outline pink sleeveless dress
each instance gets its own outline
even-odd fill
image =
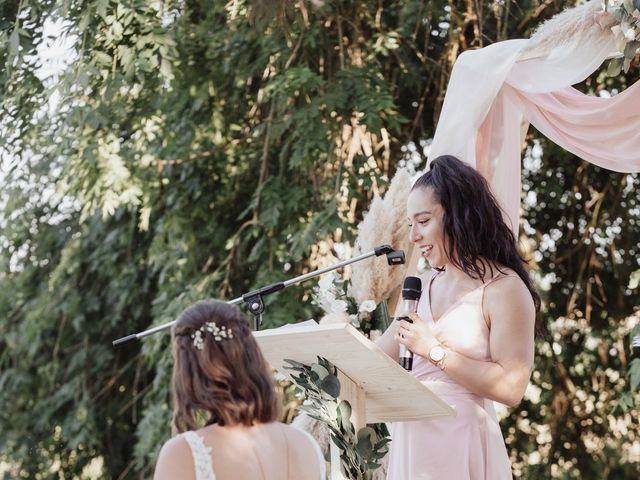
[[[446,372],[446,360],[444,372],[423,357],[415,354],[412,374],[446,402],[454,407],[457,413],[455,417],[424,421],[396,422],[391,425],[391,438],[390,457],[387,480],[499,480],[512,479],[511,467],[504,441],[492,402],[472,393],[451,379]],[[437,339],[446,344],[453,350],[470,358],[487,361],[491,359],[489,345],[489,328],[483,314],[482,303],[484,288],[490,283],[506,275],[496,276],[482,286],[468,293],[450,307],[437,322],[433,322],[429,297],[431,284],[438,273],[434,273],[424,288],[418,306],[418,313],[423,321],[429,322]]]

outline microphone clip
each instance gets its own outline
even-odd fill
[[[386,255],[387,259],[388,265],[392,266],[404,264],[405,262],[405,254],[403,250],[397,250],[393,249],[390,245],[381,245],[374,250],[376,256]]]

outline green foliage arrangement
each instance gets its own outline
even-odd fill
[[[328,426],[331,440],[340,450],[340,469],[345,478],[356,480],[367,480],[372,478],[373,473],[380,465],[379,460],[385,456],[388,449],[387,445],[390,441],[389,432],[384,424],[374,424],[361,428],[356,432],[351,420],[352,407],[348,401],[338,399],[341,385],[337,376],[337,368],[323,357],[318,357],[318,362],[308,365],[289,359],[285,361],[290,365],[286,368],[297,374],[291,374],[293,379],[304,395],[305,401],[299,409],[311,417],[322,422]]]
[[[603,8],[617,23],[610,28],[616,37],[616,46],[618,51],[622,53],[622,57],[611,60],[609,67],[609,73],[613,75],[618,75],[621,71],[628,72],[634,59],[640,48],[640,1],[636,0],[602,0]]]

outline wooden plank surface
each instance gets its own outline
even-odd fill
[[[299,327],[293,326],[256,332],[254,334],[268,362],[277,370],[285,374],[289,374],[288,370],[284,369],[284,359],[288,358],[307,364],[316,362],[318,355],[330,361],[355,383],[365,391],[366,405],[366,423],[394,421],[407,421],[446,417],[455,415],[455,410],[448,405],[383,352],[379,347],[350,325],[346,324],[331,324]]]

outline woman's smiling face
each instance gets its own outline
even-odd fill
[[[431,188],[417,188],[409,194],[407,202],[407,211],[410,228],[409,240],[420,248],[421,254],[429,263],[432,268],[441,268],[450,262],[444,242],[449,242],[444,234],[443,215],[444,211],[436,196]]]

